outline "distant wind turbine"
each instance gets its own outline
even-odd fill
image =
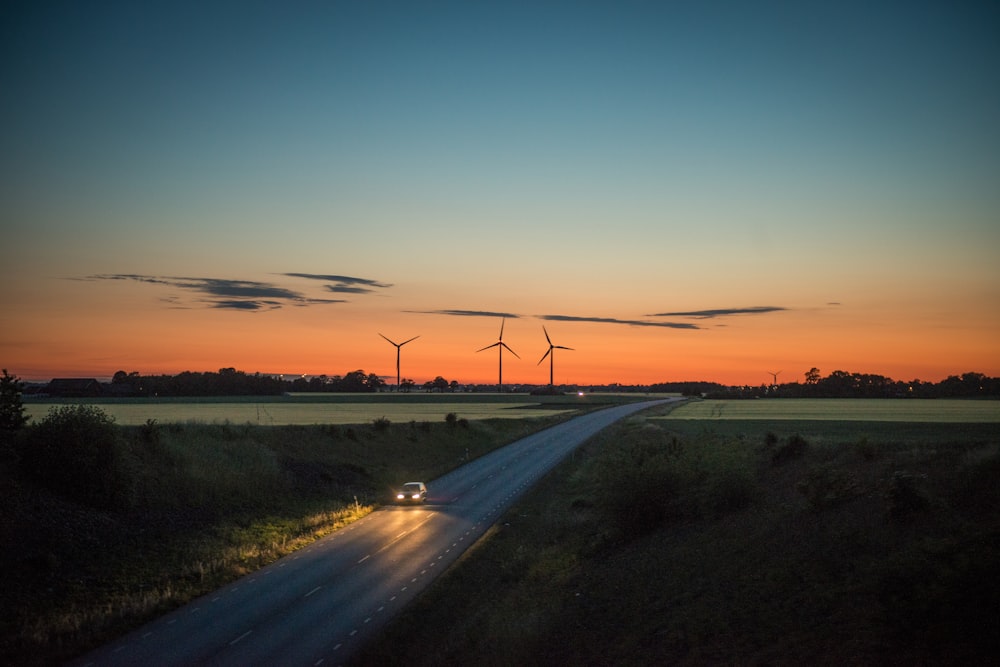
[[[502,341],[503,331],[505,319],[502,319],[499,338],[497,342],[480,349],[476,351],[478,352],[495,347],[498,347],[499,357],[499,368],[498,391],[502,392],[502,355],[504,348],[516,357],[520,358],[507,344]]]
[[[397,358],[396,362],[397,372],[397,392],[399,391],[400,383],[400,355],[402,346],[420,337],[419,335],[401,343],[397,343],[380,333],[378,334],[397,348]]]
[[[772,374],[773,380],[772,386],[777,386],[777,376],[783,371],[780,371],[776,372],[768,372],[768,374]]]
[[[550,387],[554,386],[553,377],[554,379],[554,355],[553,350],[558,349],[573,350],[573,348],[553,344],[543,324],[543,331],[545,334],[546,339],[549,345],[549,348],[540,360],[536,365],[540,365],[546,357],[550,357]]]

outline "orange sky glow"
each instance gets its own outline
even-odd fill
[[[420,335],[402,351],[402,375],[420,384],[439,376],[468,385],[497,382],[495,343],[505,317],[504,340],[521,358],[504,355],[504,384],[546,384],[549,374],[543,325],[557,343],[554,382],[580,386],[703,380],[735,385],[801,381],[813,367],[932,382],[971,371],[1000,377],[1000,18],[991,3],[832,3],[827,6],[724,2],[710,10],[667,3],[586,3],[572,8],[517,2],[398,6],[388,13],[369,3],[329,3],[299,12],[254,5],[234,15],[206,2],[195,9],[111,2],[79,12],[32,2],[5,14],[0,67],[0,230],[5,261],[0,262],[0,365],[24,380],[110,376],[119,370],[147,375],[234,368],[248,373],[338,375],[361,369],[395,382],[395,349],[378,334],[401,340]]]

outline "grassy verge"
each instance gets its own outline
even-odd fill
[[[420,598],[355,662],[362,665],[775,664],[992,664],[1000,651],[1000,586],[995,575],[1000,563],[1000,435],[993,424],[921,424],[761,422],[685,422],[635,417],[602,433],[519,502],[492,533]]]
[[[50,491],[21,474],[15,447],[0,447],[0,489],[4,504],[0,511],[0,609],[0,664],[55,664],[114,637],[159,614],[280,557],[360,517],[385,500],[392,485],[411,479],[433,479],[456,465],[565,418],[551,415],[532,419],[393,423],[383,418],[364,425],[271,426],[194,423],[116,427],[117,496],[114,506],[95,509]]]

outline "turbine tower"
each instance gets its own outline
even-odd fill
[[[550,387],[554,386],[553,377],[554,379],[554,355],[553,350],[558,349],[573,350],[573,348],[553,344],[543,324],[543,331],[545,334],[546,339],[549,345],[549,348],[540,360],[536,365],[540,365],[546,357],[550,357]]]
[[[380,333],[378,334],[397,348],[397,353],[396,365],[397,371],[397,392],[399,391],[400,385],[400,355],[402,346],[420,337],[419,335],[400,343],[396,343],[387,337]]]
[[[772,375],[773,379],[772,386],[777,386],[777,376],[783,371],[779,371],[777,372],[768,372],[768,374]]]
[[[499,359],[498,391],[502,393],[502,358],[503,350],[505,349],[518,358],[520,358],[507,344],[502,341],[503,330],[505,319],[502,319],[499,338],[497,342],[480,349],[476,351],[478,352],[495,347],[498,347]]]

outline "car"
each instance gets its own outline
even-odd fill
[[[427,493],[426,485],[422,482],[407,482],[396,492],[396,501],[399,503],[404,503],[425,502]]]

